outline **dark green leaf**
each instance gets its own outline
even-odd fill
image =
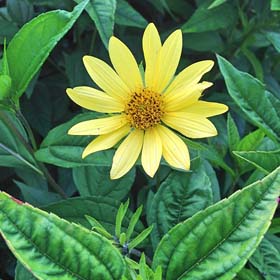
[[[109,197],[120,200],[126,196],[130,189],[134,181],[135,175],[135,169],[132,169],[131,171],[121,178],[116,180],[111,180],[109,175],[110,173],[110,167],[102,167],[88,166],[73,168],[73,175],[74,181],[79,191],[81,196],[103,196]]]
[[[277,280],[280,279],[280,253],[268,239],[264,238],[257,249],[256,249],[255,253],[251,256],[250,261],[259,272],[263,275],[265,275],[265,279]]]
[[[265,93],[265,89],[263,84],[249,74],[238,70],[222,57],[218,56],[218,61],[220,69],[224,77],[228,91],[231,96],[236,103],[242,110],[246,115],[251,122],[262,129],[263,129],[266,134],[271,137],[280,140],[280,119],[277,112],[274,107]]]
[[[214,8],[208,9],[210,1],[206,1],[204,4],[199,6],[195,12],[191,17],[181,28],[183,33],[195,33],[209,31],[213,31],[226,28],[230,26],[235,22],[237,14],[235,7],[232,5],[225,3]]]
[[[86,227],[90,228],[88,221],[85,216],[87,215],[93,217],[104,226],[107,231],[114,235],[115,231],[115,221],[120,202],[107,197],[99,196],[94,197],[79,198],[71,198],[66,200],[51,204],[43,208],[45,211],[52,212],[67,220],[80,224]],[[133,213],[128,209],[127,214],[123,220],[123,227],[122,231],[126,231]],[[135,234],[139,234],[144,228],[140,220],[135,227]]]
[[[177,224],[192,216],[197,212],[205,208],[213,203],[213,195],[210,180],[202,164],[200,167],[191,173],[181,173],[176,171],[172,171],[165,181],[160,186],[153,199],[148,212],[148,221],[149,225],[154,224],[154,229],[151,235],[153,246],[155,248],[164,234]]]
[[[105,47],[108,47],[108,43],[110,38],[113,34],[115,16],[116,6],[116,0],[90,0],[89,4],[86,9],[86,10],[90,17],[94,22]],[[75,0],[75,2],[79,3],[83,0]]]
[[[14,22],[19,23],[17,24],[22,25],[28,21],[32,18],[34,13],[33,6],[26,0],[7,0],[7,7],[9,15],[10,15]]]
[[[120,25],[130,26],[135,27],[144,28],[146,27],[148,23],[146,19],[136,10],[127,2],[124,0],[117,0],[117,5],[115,17],[115,22]]]

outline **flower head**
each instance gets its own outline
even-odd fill
[[[141,152],[141,162],[145,171],[149,176],[153,177],[157,170],[162,156],[173,167],[185,170],[190,169],[190,161],[188,149],[184,142],[173,130],[189,138],[203,138],[217,135],[217,130],[207,118],[216,115],[224,113],[228,109],[226,105],[199,100],[202,92],[212,84],[208,82],[199,82],[202,76],[212,68],[214,63],[210,60],[201,61],[193,64],[186,68],[174,78],[175,71],[178,65],[182,49],[182,34],[180,30],[174,31],[162,45],[156,26],[151,23],[146,28],[143,37],[143,47],[145,62],[145,77],[142,78],[137,62],[127,46],[114,36],[109,40],[109,54],[114,70],[107,64],[98,58],[86,56],[83,59],[87,71],[93,80],[102,90],[95,89],[90,87],[76,87],[72,89],[68,88],[67,93],[72,100],[83,107],[94,111],[111,114],[103,118],[86,121],[77,124],[70,129],[68,133],[72,135],[98,135],[83,151],[83,158],[95,152],[111,148],[124,138],[114,154],[110,175],[113,180],[119,178],[128,172],[133,167]]]

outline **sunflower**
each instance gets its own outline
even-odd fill
[[[126,45],[113,36],[109,40],[109,54],[114,70],[102,60],[91,56],[84,56],[83,61],[87,71],[92,79],[102,90],[84,86],[66,89],[68,96],[77,104],[87,109],[108,114],[105,118],[84,121],[73,126],[68,133],[72,135],[98,135],[84,150],[82,155],[83,159],[90,154],[111,148],[125,138],[118,147],[114,155],[110,175],[111,179],[119,178],[128,172],[133,167],[141,152],[141,161],[143,168],[148,175],[153,177],[159,167],[162,156],[169,165],[177,169],[190,170],[190,160],[188,148],[182,139],[173,130],[189,138],[202,138],[218,135],[215,126],[206,118],[221,114],[228,110],[227,106],[219,103],[207,102],[199,100],[203,91],[213,84],[208,82],[199,82],[202,76],[212,68],[214,63],[210,60],[206,60],[195,63],[187,67],[174,78],[175,71],[178,65],[182,50],[182,35],[181,30],[175,30],[162,45],[158,31],[154,24],[150,23],[145,30],[142,41],[145,61],[145,72],[142,77],[137,63],[133,55]]]

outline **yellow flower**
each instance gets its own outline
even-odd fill
[[[189,171],[190,163],[188,148],[180,137],[173,132],[173,129],[190,138],[202,138],[218,135],[215,126],[206,118],[223,113],[228,110],[227,106],[217,103],[201,101],[199,99],[203,90],[212,85],[208,82],[199,82],[202,76],[212,68],[214,63],[210,60],[201,61],[193,64],[186,68],[174,78],[175,71],[178,65],[182,49],[182,34],[180,30],[174,31],[162,45],[156,26],[151,23],[146,28],[143,37],[143,47],[145,62],[145,76],[143,80],[136,60],[126,45],[114,36],[109,39],[109,55],[115,70],[100,59],[87,55],[83,59],[87,71],[93,80],[103,91],[84,86],[72,89],[68,88],[67,93],[71,99],[79,105],[87,109],[110,114],[108,117],[81,122],[77,124],[70,129],[68,133],[72,135],[99,135],[83,151],[83,158],[95,152],[111,148],[122,139],[126,137],[117,149],[114,155],[110,175],[113,180],[119,178],[128,172],[133,167],[141,152],[141,162],[145,171],[149,176],[153,177],[159,167],[161,156],[173,167]]]

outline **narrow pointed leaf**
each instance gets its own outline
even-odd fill
[[[280,165],[280,150],[276,150],[274,151],[234,151],[233,153],[239,158],[251,164],[267,174],[272,171]]]
[[[136,247],[147,238],[153,229],[153,226],[151,226],[147,228],[132,240],[128,245],[129,250],[130,250]]]
[[[78,225],[70,223],[53,214],[48,213],[33,207],[27,204],[23,204],[4,193],[0,193],[0,230],[2,235],[10,249],[19,260],[39,279],[46,279],[50,280],[63,279],[107,279],[109,280],[114,279],[119,280],[125,271],[125,263],[119,251],[105,238]],[[107,265],[110,261],[110,266]]]
[[[235,275],[245,264],[248,259],[253,253],[261,241],[270,224],[273,215],[278,204],[277,199],[280,193],[280,167],[262,180],[261,180],[237,192],[230,197],[200,212],[184,222],[171,229],[162,239],[155,253],[153,264],[154,269],[161,264],[163,271],[163,276],[166,280],[177,279],[187,279],[206,280],[219,279],[228,280],[232,279]]]
[[[139,220],[140,216],[142,212],[143,206],[141,205],[136,211],[133,215],[130,221],[126,234],[127,240],[129,240],[133,232],[136,225]]]
[[[274,104],[270,101],[269,93],[266,93],[264,85],[258,80],[249,74],[238,70],[229,62],[225,59],[217,55],[220,69],[222,73],[225,80],[228,91],[231,96],[235,102],[242,110],[246,115],[251,122],[255,125],[262,129],[267,135],[274,139],[280,140],[280,118],[276,108],[274,108]]]

